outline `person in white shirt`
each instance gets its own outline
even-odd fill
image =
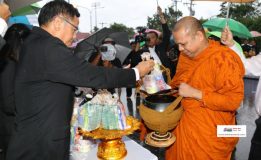
[[[5,42],[3,38],[8,27],[6,22],[10,16],[11,14],[10,9],[9,11],[9,6],[5,3],[0,3],[0,49],[4,46]]]
[[[231,31],[230,31],[229,27],[225,27],[223,32],[222,33],[221,38],[221,42],[223,43],[235,51],[240,57],[244,65],[246,73],[244,74],[249,75],[258,76],[259,78],[255,96],[255,104],[256,110],[259,116],[259,118],[255,121],[256,123],[256,128],[255,132],[251,141],[251,146],[249,156],[249,160],[260,160],[261,158],[261,83],[260,79],[261,73],[261,55],[254,56],[250,58],[246,59],[242,52],[238,52],[233,40],[233,36]]]
[[[134,66],[140,62],[142,61],[141,54],[145,52],[149,52],[151,57],[158,63],[169,69],[171,77],[173,77],[175,73],[176,69],[175,65],[174,64],[168,56],[167,53],[170,41],[171,32],[170,31],[168,27],[167,20],[166,20],[161,8],[159,6],[157,7],[160,23],[161,21],[162,31],[163,31],[162,40],[159,39],[159,35],[156,31],[152,30],[148,31],[146,35],[146,43],[140,50],[136,51],[136,53],[131,59],[131,64]],[[139,42],[138,37],[137,35],[134,41]],[[140,44],[138,42],[135,47],[140,48]]]

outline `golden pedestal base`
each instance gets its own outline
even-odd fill
[[[140,122],[136,119],[128,115],[127,119],[127,123],[130,128],[129,128],[125,130],[108,130],[101,128],[99,128],[93,131],[88,132],[83,130],[79,128],[79,133],[87,137],[91,137],[94,139],[101,139],[101,143],[98,146],[98,151],[97,155],[99,159],[106,160],[123,160],[127,153],[124,142],[122,141],[122,137],[131,134],[136,130],[140,128]]]
[[[107,160],[122,160],[127,154],[127,150],[125,149],[125,145],[121,138],[117,139],[107,140],[102,140],[98,147],[98,152],[97,154],[98,158],[102,159],[102,160],[106,159]]]
[[[157,132],[151,132],[147,134],[145,141],[145,143],[151,146],[156,147],[168,147],[176,141],[176,138],[172,133],[168,132],[165,134],[160,134]]]

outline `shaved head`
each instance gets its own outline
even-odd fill
[[[199,31],[205,34],[205,33],[204,29],[199,20],[191,16],[186,16],[188,17],[185,17],[179,20],[175,25],[173,29],[173,32],[176,32],[181,30],[182,29],[187,33],[191,34],[189,35],[193,35],[198,31]]]
[[[172,32],[175,42],[178,46],[180,51],[185,54],[189,57],[192,58],[196,56],[201,53],[201,51],[205,49],[208,45],[208,40],[205,34],[204,28],[203,27],[200,22],[200,21],[193,17],[189,16],[181,19],[176,23],[172,31]]]

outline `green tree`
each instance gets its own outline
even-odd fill
[[[220,8],[221,6],[220,10],[220,14],[217,16],[222,17],[226,17],[227,11],[227,2],[223,2],[222,4],[221,2]]]
[[[164,15],[167,20],[168,25],[171,29],[173,27],[178,18],[182,16],[182,12],[178,10],[179,11],[174,11],[173,6],[172,6],[165,9],[164,14]],[[156,29],[160,31],[162,30],[161,24],[159,18],[158,14],[156,12],[152,17],[148,17],[147,20],[147,27],[152,29]]]
[[[93,29],[95,33],[97,31],[100,29],[96,26],[95,25]]]
[[[116,23],[114,22],[115,23],[111,24],[109,28],[110,28],[116,31],[123,32],[127,32],[129,37],[132,37],[134,34],[135,33],[133,28],[131,26],[130,28],[126,26],[123,24]]]
[[[255,18],[261,16],[260,8],[260,4],[257,0],[256,2],[248,3],[238,4],[240,3],[231,3],[230,7],[229,16],[229,17],[234,19],[236,20],[244,18]],[[221,5],[221,7],[220,12],[221,12],[218,16],[222,17],[226,17],[227,11],[227,2],[223,2]]]

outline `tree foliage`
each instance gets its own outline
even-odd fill
[[[231,3],[230,7],[229,16],[229,17],[234,19],[236,20],[244,18],[256,18],[260,16],[261,16],[260,8],[260,4],[257,0],[256,2],[248,3],[242,3],[244,4],[236,3]],[[222,17],[226,17],[227,11],[227,2],[223,2],[221,5],[220,13],[219,16]]]
[[[260,4],[257,0],[256,2],[239,4],[237,3],[232,3],[230,7],[229,17],[238,21],[242,23],[250,30],[255,30],[260,32],[261,30],[261,17],[260,19],[261,13],[260,9],[261,5],[261,2]],[[222,17],[226,17],[227,11],[227,6],[226,2],[225,2],[221,4],[220,14],[217,16]]]
[[[93,31],[95,32],[99,30],[100,29],[96,26],[94,26]]]
[[[129,37],[132,37],[134,34],[135,33],[133,28],[131,26],[130,28],[126,26],[123,24],[116,23],[114,22],[115,23],[111,24],[109,28],[110,28],[116,31],[123,32],[127,32]]]

